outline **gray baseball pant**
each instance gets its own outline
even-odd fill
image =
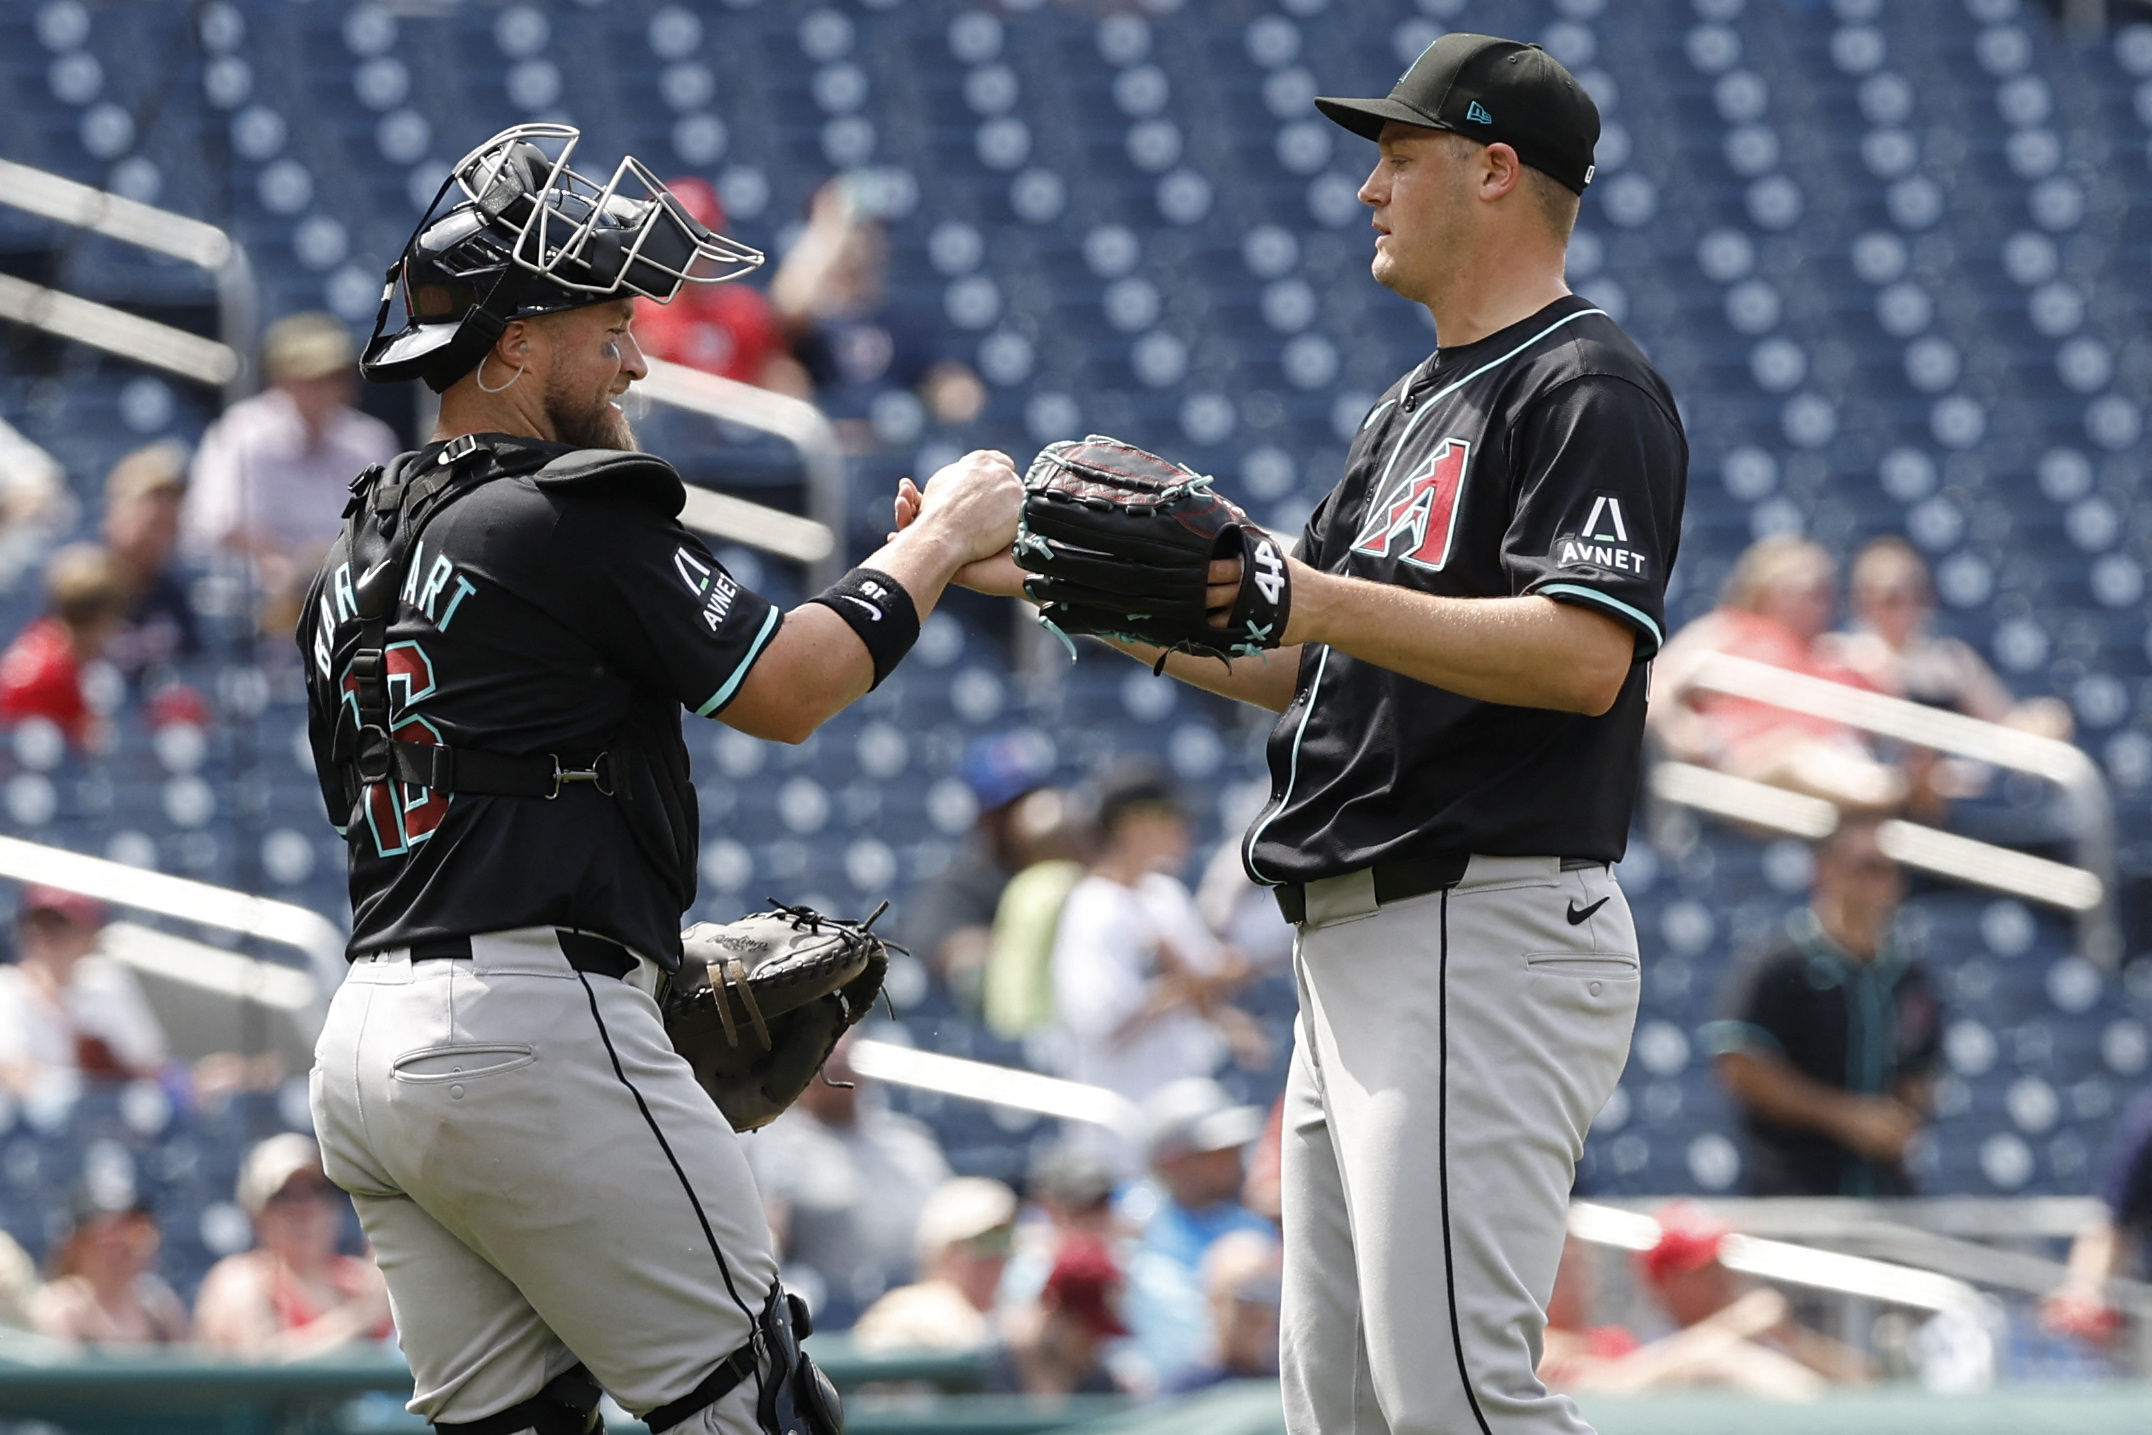
[[[413,961],[400,949],[357,961],[333,1000],[312,1071],[312,1108],[328,1177],[349,1192],[385,1275],[401,1344],[415,1376],[410,1410],[435,1421],[472,1422],[529,1399],[579,1359],[608,1393],[637,1415],[686,1396],[746,1339],[777,1272],[762,1205],[736,1136],[664,1035],[650,960],[624,980],[572,970],[550,927],[471,937],[471,958]],[[753,1377],[675,1429],[700,1435],[753,1435],[758,1383]]]
[[[1537,1381],[1545,1309],[1562,1249],[1573,1176],[1590,1122],[1614,1088],[1625,1062],[1640,992],[1637,939],[1625,900],[1606,866],[1563,872],[1558,858],[1474,858],[1457,887],[1378,907],[1367,871],[1311,884],[1294,954],[1301,1006],[1285,1099],[1282,1193],[1285,1263],[1281,1327],[1283,1402],[1291,1435],[1590,1435],[1574,1404]]]

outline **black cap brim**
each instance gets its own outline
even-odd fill
[[[1369,140],[1377,140],[1385,124],[1394,121],[1419,127],[1446,131],[1452,128],[1425,112],[1394,98],[1361,99],[1318,97],[1313,101],[1319,112],[1335,123]]]

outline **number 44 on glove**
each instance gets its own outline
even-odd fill
[[[1287,563],[1276,541],[1236,505],[1212,489],[1213,479],[1117,439],[1096,435],[1049,445],[1035,459],[1025,477],[1025,496],[1015,549],[1016,561],[1030,573],[1024,592],[1040,606],[1040,619],[1063,634],[1092,634],[1220,660],[1256,655],[1280,646],[1292,605]],[[1206,599],[1211,561],[1239,558],[1243,580],[1223,627],[1213,626]]]

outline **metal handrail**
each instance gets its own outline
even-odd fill
[[[293,947],[304,954],[324,997],[339,986],[347,970],[345,958],[346,933],[313,909],[17,838],[0,837],[0,877],[57,887],[112,904],[190,921]]]
[[[244,249],[216,226],[13,161],[0,159],[0,203],[190,263],[211,273],[216,280],[221,343],[116,309],[15,279],[0,287],[0,316],[221,388],[228,404],[253,392],[252,346],[259,299]]]
[[[709,524],[730,523],[726,528],[706,528],[807,562],[810,582],[819,587],[834,581],[842,570],[849,487],[848,465],[834,427],[819,409],[801,399],[655,358],[648,360],[648,374],[633,389],[648,400],[767,433],[789,442],[799,454],[806,476],[809,518],[822,529],[827,541],[802,529],[799,518],[718,494],[731,506],[722,513],[704,503],[699,510]],[[775,546],[771,539],[792,544],[789,549]],[[700,491],[691,490],[691,504]]]
[[[2079,911],[2078,946],[2088,959],[2112,968],[2122,957],[2122,936],[2115,888],[2116,822],[2111,795],[2097,764],[2078,747],[1955,713],[1727,654],[1714,654],[1702,660],[1684,687],[1736,697],[1830,721],[1925,748],[2040,777],[2061,789],[2072,810],[2077,866],[2100,879],[2099,901]],[[1924,850],[1937,847],[1932,840],[1922,839]]]

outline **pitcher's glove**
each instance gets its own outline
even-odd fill
[[[1066,634],[1092,634],[1153,645],[1162,649],[1230,660],[1280,646],[1291,608],[1286,560],[1278,544],[1240,508],[1212,490],[1213,479],[1117,439],[1094,435],[1046,446],[1027,471],[1015,557],[1030,574],[1024,590],[1040,607],[1041,619]],[[1243,565],[1240,590],[1223,629],[1210,626],[1205,602],[1211,561],[1238,557]]]
[[[843,1033],[868,1015],[888,968],[888,945],[869,930],[887,903],[864,922],[836,920],[808,908],[782,906],[726,924],[699,923],[683,932],[683,966],[670,985],[663,1017],[669,1038],[736,1131],[756,1130],[781,1114],[818,1074]]]

